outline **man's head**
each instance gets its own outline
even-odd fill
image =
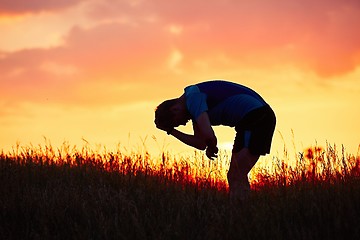
[[[155,113],[155,123],[157,127],[164,130],[168,130],[178,126],[181,125],[185,125],[190,118],[185,106],[185,104],[178,98],[174,99],[167,100],[163,102],[156,108]]]

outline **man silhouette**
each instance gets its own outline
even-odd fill
[[[231,202],[241,201],[247,197],[250,190],[250,185],[247,175],[258,160],[261,155],[265,155],[269,153],[276,122],[276,118],[274,112],[261,96],[251,89],[242,85],[226,81],[218,80],[213,81],[208,81],[189,86],[184,89],[184,93],[178,98],[167,100],[160,104],[155,111],[155,121],[156,127],[166,132],[186,144],[201,150],[206,150],[206,155],[211,159],[216,158],[218,152],[217,143],[217,139],[211,126],[221,125],[235,127],[236,134],[233,146],[230,166],[227,175],[229,185]],[[192,119],[193,127],[193,135],[187,134],[180,131],[174,128],[185,124]]]

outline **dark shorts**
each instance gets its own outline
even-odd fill
[[[265,155],[270,153],[270,149],[273,135],[276,123],[276,118],[274,112],[269,105],[253,110],[247,114],[245,116],[240,122],[239,124],[235,126],[236,134],[235,138],[232,152],[239,152],[243,147],[249,148],[250,152],[255,155]]]

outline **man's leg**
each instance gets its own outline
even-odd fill
[[[227,175],[230,191],[230,201],[234,203],[245,199],[248,195],[250,191],[250,186],[248,178],[248,174],[259,158],[259,155],[255,155],[251,154],[248,148],[243,148],[238,152],[232,154],[229,171],[228,171]]]

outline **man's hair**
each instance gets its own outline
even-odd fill
[[[174,115],[171,111],[170,108],[176,104],[177,100],[178,99],[172,99],[162,102],[155,110],[155,123],[157,126],[161,126],[167,128],[173,128],[173,119]]]

